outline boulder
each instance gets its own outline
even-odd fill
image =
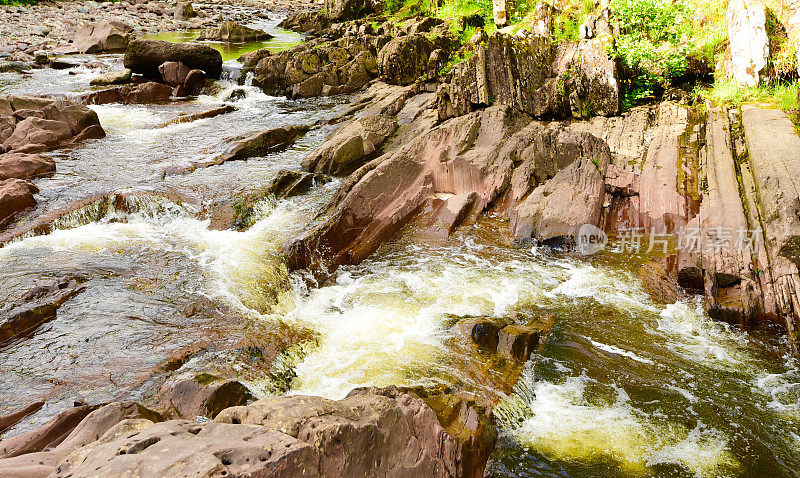
[[[605,192],[605,170],[610,161],[610,153],[605,142],[585,133],[576,133],[569,131],[559,131],[554,139],[557,155],[569,150],[572,161],[548,180],[534,189],[511,213],[514,233],[518,239],[534,238],[542,243],[558,245],[563,243],[571,244],[578,228],[586,223],[596,225],[600,223]]]
[[[323,13],[314,11],[310,12],[300,12],[294,13],[282,20],[278,27],[288,30],[300,32],[320,31],[326,29],[330,24],[330,20]]]
[[[161,64],[158,68],[161,78],[163,82],[173,87],[183,85],[189,73],[192,69],[181,61],[168,61]]]
[[[762,73],[767,67],[769,56],[769,40],[767,30],[766,8],[764,4],[756,1],[748,2],[744,0],[731,0],[728,5],[726,14],[731,55],[731,69],[728,73],[739,85],[751,87],[756,85],[761,81]]]
[[[375,0],[325,0],[325,13],[330,20],[344,21],[358,19],[373,14],[378,14],[382,13],[382,2]]]
[[[72,131],[66,123],[37,117],[29,117],[17,123],[13,133],[2,145],[6,151],[39,152],[54,148],[60,145],[67,143],[72,139],[73,135]]]
[[[107,72],[91,80],[89,85],[96,86],[101,86],[128,83],[131,79],[132,71],[126,68],[121,70]]]
[[[176,20],[184,21],[193,18],[197,16],[197,14],[193,7],[191,2],[177,2],[173,15]]]
[[[230,43],[239,43],[265,41],[274,37],[272,35],[262,30],[252,28],[229,21],[223,22],[219,27],[204,29],[197,40],[202,41],[214,41]]]
[[[237,381],[224,380],[211,374],[203,373],[165,386],[161,393],[164,398],[163,406],[168,415],[194,420],[199,416],[213,418],[224,409],[234,406],[244,405],[255,400],[255,398],[246,387]]]
[[[322,174],[315,174],[303,171],[280,170],[276,176],[265,188],[266,195],[272,195],[278,199],[282,199],[295,196],[306,192],[317,184],[323,184],[331,180]]]
[[[49,447],[54,448],[63,442],[85,417],[98,408],[97,406],[87,405],[79,405],[60,413],[43,426],[31,431],[0,442],[0,459],[11,458],[30,453],[39,452]]]
[[[542,241],[572,235],[574,228],[586,222],[599,222],[604,192],[603,171],[609,160],[608,146],[601,140],[563,125],[532,122],[530,117],[507,106],[496,106],[448,121],[437,126],[429,125],[392,150],[362,166],[345,180],[325,212],[326,219],[292,243],[285,251],[290,269],[329,267],[360,262],[416,215],[429,210],[434,211],[433,228],[448,233],[468,214],[479,214],[507,194],[509,199],[504,210],[520,239],[531,238]],[[446,210],[424,207],[442,195],[450,196]],[[437,224],[440,219],[445,223],[443,228]],[[544,188],[532,194],[538,186]]]
[[[214,421],[205,423],[177,420],[156,423],[139,412],[138,417],[119,420],[123,415],[115,414],[93,430],[97,439],[79,448],[74,447],[86,433],[78,433],[83,423],[54,451],[61,453],[68,444],[72,451],[54,467],[51,455],[34,454],[55,477],[78,476],[265,476],[283,477],[310,476],[481,476],[495,441],[493,426],[484,409],[466,400],[442,393],[430,393],[423,390],[388,387],[353,390],[344,400],[334,401],[318,397],[298,396],[273,397],[245,406],[231,407],[221,412]],[[87,417],[83,422],[100,423]],[[0,471],[4,470],[4,460],[0,460]]]
[[[365,163],[370,156],[378,152],[387,138],[397,130],[397,119],[387,115],[360,116],[342,128],[303,161],[303,167],[310,171],[334,175],[347,175]]]
[[[398,37],[390,41],[380,50],[377,61],[381,79],[391,84],[407,85],[425,77],[428,71],[429,59],[435,48],[432,42],[424,34],[413,34]]]
[[[6,140],[13,132],[16,125],[16,118],[12,115],[6,115],[0,114],[0,144]],[[12,109],[9,113],[13,113]]]
[[[374,47],[363,38],[349,36],[332,41],[315,40],[276,54],[260,51],[243,56],[245,70],[253,70],[253,84],[260,87],[268,94],[299,98],[350,93],[357,91],[378,74]]]
[[[124,59],[124,65],[135,73],[139,73],[151,79],[162,79],[158,68],[164,63],[170,61],[183,63],[191,69],[203,70],[208,78],[219,79],[222,71],[222,57],[220,52],[207,45],[186,43],[182,44],[160,41],[136,39],[130,42],[126,51]]]
[[[96,24],[90,24],[78,29],[75,34],[74,45],[77,50],[81,53],[95,53],[124,51],[127,47],[130,39],[130,33],[134,30],[128,25],[120,21],[106,21]]]
[[[36,154],[12,153],[7,153],[0,156],[0,181],[13,178],[20,179],[30,179],[50,175],[54,173],[56,169],[56,164],[52,157]]]
[[[286,126],[279,128],[271,129],[237,141],[228,147],[224,153],[217,157],[214,163],[219,164],[227,161],[248,159],[252,157],[261,156],[287,148],[308,131],[310,127],[304,126]]]
[[[96,113],[90,109],[75,102],[45,98],[8,95],[0,97],[0,138],[3,138],[2,149],[8,151],[32,153],[45,151],[93,137],[101,137],[105,134],[101,127]]]

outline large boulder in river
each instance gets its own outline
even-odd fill
[[[182,44],[160,41],[136,39],[130,42],[126,51],[124,59],[124,66],[149,78],[161,80],[161,75],[158,68],[164,63],[170,61],[183,63],[192,69],[203,70],[208,78],[219,79],[222,71],[222,57],[220,52],[207,45],[186,43]]]
[[[33,195],[39,191],[32,183],[17,179],[8,179],[10,180],[0,181],[0,226],[4,225],[14,218],[17,214],[36,205],[36,201]]]
[[[382,12],[383,1],[379,0],[325,0],[325,12],[329,19],[341,21],[352,20],[364,17],[371,14],[378,14]]]
[[[133,30],[130,26],[122,22],[112,20],[103,22],[98,24],[90,24],[77,30],[75,35],[74,46],[80,53],[95,53],[123,51],[127,48],[130,38],[130,34]]]
[[[201,34],[197,39],[201,41],[215,41],[231,43],[241,43],[248,42],[265,41],[274,37],[271,34],[259,29],[252,28],[229,21],[223,22],[219,27],[204,29]]]
[[[752,87],[760,83],[762,71],[766,68],[769,57],[769,40],[767,32],[766,6],[759,2],[747,2],[743,0],[731,0],[728,5],[726,13],[731,54],[731,71],[728,72],[739,85]]]
[[[378,63],[381,79],[391,84],[407,85],[416,81],[427,74],[430,56],[435,48],[433,44],[424,34],[413,34],[398,37],[392,40],[381,49],[378,55]]]
[[[213,418],[223,410],[230,407],[244,405],[255,400],[255,398],[246,387],[237,381],[225,380],[207,373],[201,373],[188,378],[180,379],[173,383],[166,384],[159,393],[160,406],[168,415],[193,420],[199,416]]]
[[[370,156],[379,151],[384,142],[397,128],[397,120],[393,117],[386,115],[373,115],[357,118],[342,128],[303,161],[303,167],[310,171],[336,175],[347,175],[365,163]]]

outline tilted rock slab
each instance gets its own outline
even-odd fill
[[[604,195],[604,175],[610,156],[607,144],[585,132],[570,131],[568,126],[533,122],[530,117],[508,106],[496,106],[450,120],[416,136],[412,141],[366,164],[346,179],[329,206],[330,217],[290,245],[286,253],[290,269],[358,263],[368,256],[418,213],[420,207],[442,194],[451,196],[447,201],[455,201],[449,216],[454,221],[463,220],[465,204],[478,213],[492,206],[508,192],[511,199],[506,213],[513,219],[516,234],[520,239],[533,238],[540,241],[567,240],[577,227],[587,222],[599,223]],[[439,224],[435,227],[452,229],[455,224]]]

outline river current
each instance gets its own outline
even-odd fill
[[[9,431],[6,436],[21,433],[81,399],[93,402],[145,395],[151,371],[179,351],[203,343],[205,352],[180,366],[186,370],[213,371],[242,379],[256,394],[313,394],[338,399],[357,386],[436,384],[494,395],[514,412],[500,422],[500,444],[489,469],[494,476],[797,476],[800,465],[800,369],[778,336],[767,331],[748,334],[707,318],[699,301],[687,300],[668,305],[654,303],[642,289],[634,272],[642,259],[609,252],[585,260],[527,246],[509,245],[499,223],[490,217],[440,242],[421,241],[408,229],[359,266],[343,267],[321,287],[286,272],[279,250],[335,191],[339,181],[318,185],[305,195],[279,201],[266,197],[257,204],[253,226],[245,230],[215,230],[201,212],[209,205],[234,201],[268,183],[280,169],[297,169],[305,154],[322,143],[334,128],[326,124],[347,108],[348,96],[294,102],[222,81],[219,93],[184,103],[154,106],[93,105],[108,137],[54,153],[58,171],[52,178],[39,180],[38,215],[87,198],[119,192],[130,194],[126,211],[80,208],[49,234],[21,238],[0,248],[0,309],[36,283],[76,274],[86,280],[87,289],[60,308],[57,317],[30,336],[0,350],[0,415],[42,398],[49,402],[35,420]],[[551,334],[526,365],[518,385],[503,383],[504,373],[486,372],[492,361],[460,345],[452,326],[454,318],[479,315],[504,316],[520,312],[554,321]],[[197,170],[190,174],[166,175],[165,170],[217,155],[226,139],[289,124],[316,126],[287,152]],[[41,70],[28,77],[0,74],[2,93],[73,93],[86,90],[92,71],[81,67],[65,71]],[[284,343],[277,365],[260,366],[216,343],[249,343]],[[226,103],[237,107],[233,113],[189,123],[163,126],[180,113],[199,111]],[[299,40],[269,24],[279,47]],[[276,367],[291,372],[284,386],[276,385]],[[102,55],[100,61],[121,63],[119,55]]]

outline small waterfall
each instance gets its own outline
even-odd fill
[[[187,208],[175,202],[162,197],[146,194],[126,194],[114,193],[90,198],[62,209],[53,211],[39,218],[34,222],[24,226],[21,230],[9,230],[9,239],[4,241],[0,240],[0,246],[27,238],[48,234],[58,230],[72,229],[95,222],[123,222],[131,215],[140,215],[153,219],[157,217],[184,215],[188,214]]]

